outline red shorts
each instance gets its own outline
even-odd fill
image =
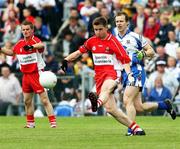
[[[97,95],[99,95],[101,91],[101,88],[105,80],[109,79],[116,80],[117,78],[117,74],[116,73],[108,72],[105,72],[101,73],[98,75],[97,73],[95,77],[96,89]]]
[[[31,93],[33,92],[38,94],[43,92],[45,91],[43,87],[40,85],[39,80],[39,72],[35,72],[31,73],[23,74],[22,83],[22,89],[24,93]]]

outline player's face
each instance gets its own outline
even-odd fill
[[[125,17],[124,15],[120,15],[122,16],[118,16],[115,18],[115,22],[119,32],[123,32],[127,30],[128,26],[128,22],[126,22]]]
[[[104,25],[93,25],[94,31],[96,36],[102,39],[106,38],[107,34],[108,28],[103,26]]]
[[[33,29],[31,29],[30,25],[22,25],[21,27],[22,33],[24,37],[24,38],[28,38],[32,36],[33,34]]]

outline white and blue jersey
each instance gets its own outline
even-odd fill
[[[141,88],[142,88],[145,82],[146,75],[145,72],[144,67],[144,63],[142,59],[142,61],[138,60],[135,51],[138,50],[142,50],[143,48],[147,43],[146,39],[140,35],[136,33],[129,30],[127,30],[126,34],[124,36],[120,36],[118,33],[117,28],[115,28],[113,33],[123,46],[127,52],[131,60],[130,67],[131,65],[131,70],[135,79],[135,85],[133,86],[137,86]],[[128,79],[127,75],[123,69],[122,74],[122,81],[124,88],[127,84],[128,86]]]

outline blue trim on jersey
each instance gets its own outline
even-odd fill
[[[123,37],[125,37],[128,33],[132,32],[128,29],[124,35],[122,36],[121,37],[118,33],[118,37],[121,39],[123,39]]]
[[[134,37],[135,41],[136,39],[137,45],[139,47],[135,47],[139,50],[142,50],[142,44],[140,40],[141,39],[135,38],[137,37],[131,36]]]

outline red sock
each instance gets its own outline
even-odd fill
[[[98,107],[102,106],[103,104],[102,100],[100,99],[98,99],[97,102]]]
[[[142,129],[135,123],[137,122],[133,122],[130,126],[129,128],[133,131],[131,132],[135,132]]]
[[[51,126],[51,128],[55,128],[56,126],[56,117],[53,115],[49,116],[48,117],[49,121]]]
[[[26,116],[27,126],[29,128],[34,128],[35,126],[34,116],[32,115],[28,115]]]

